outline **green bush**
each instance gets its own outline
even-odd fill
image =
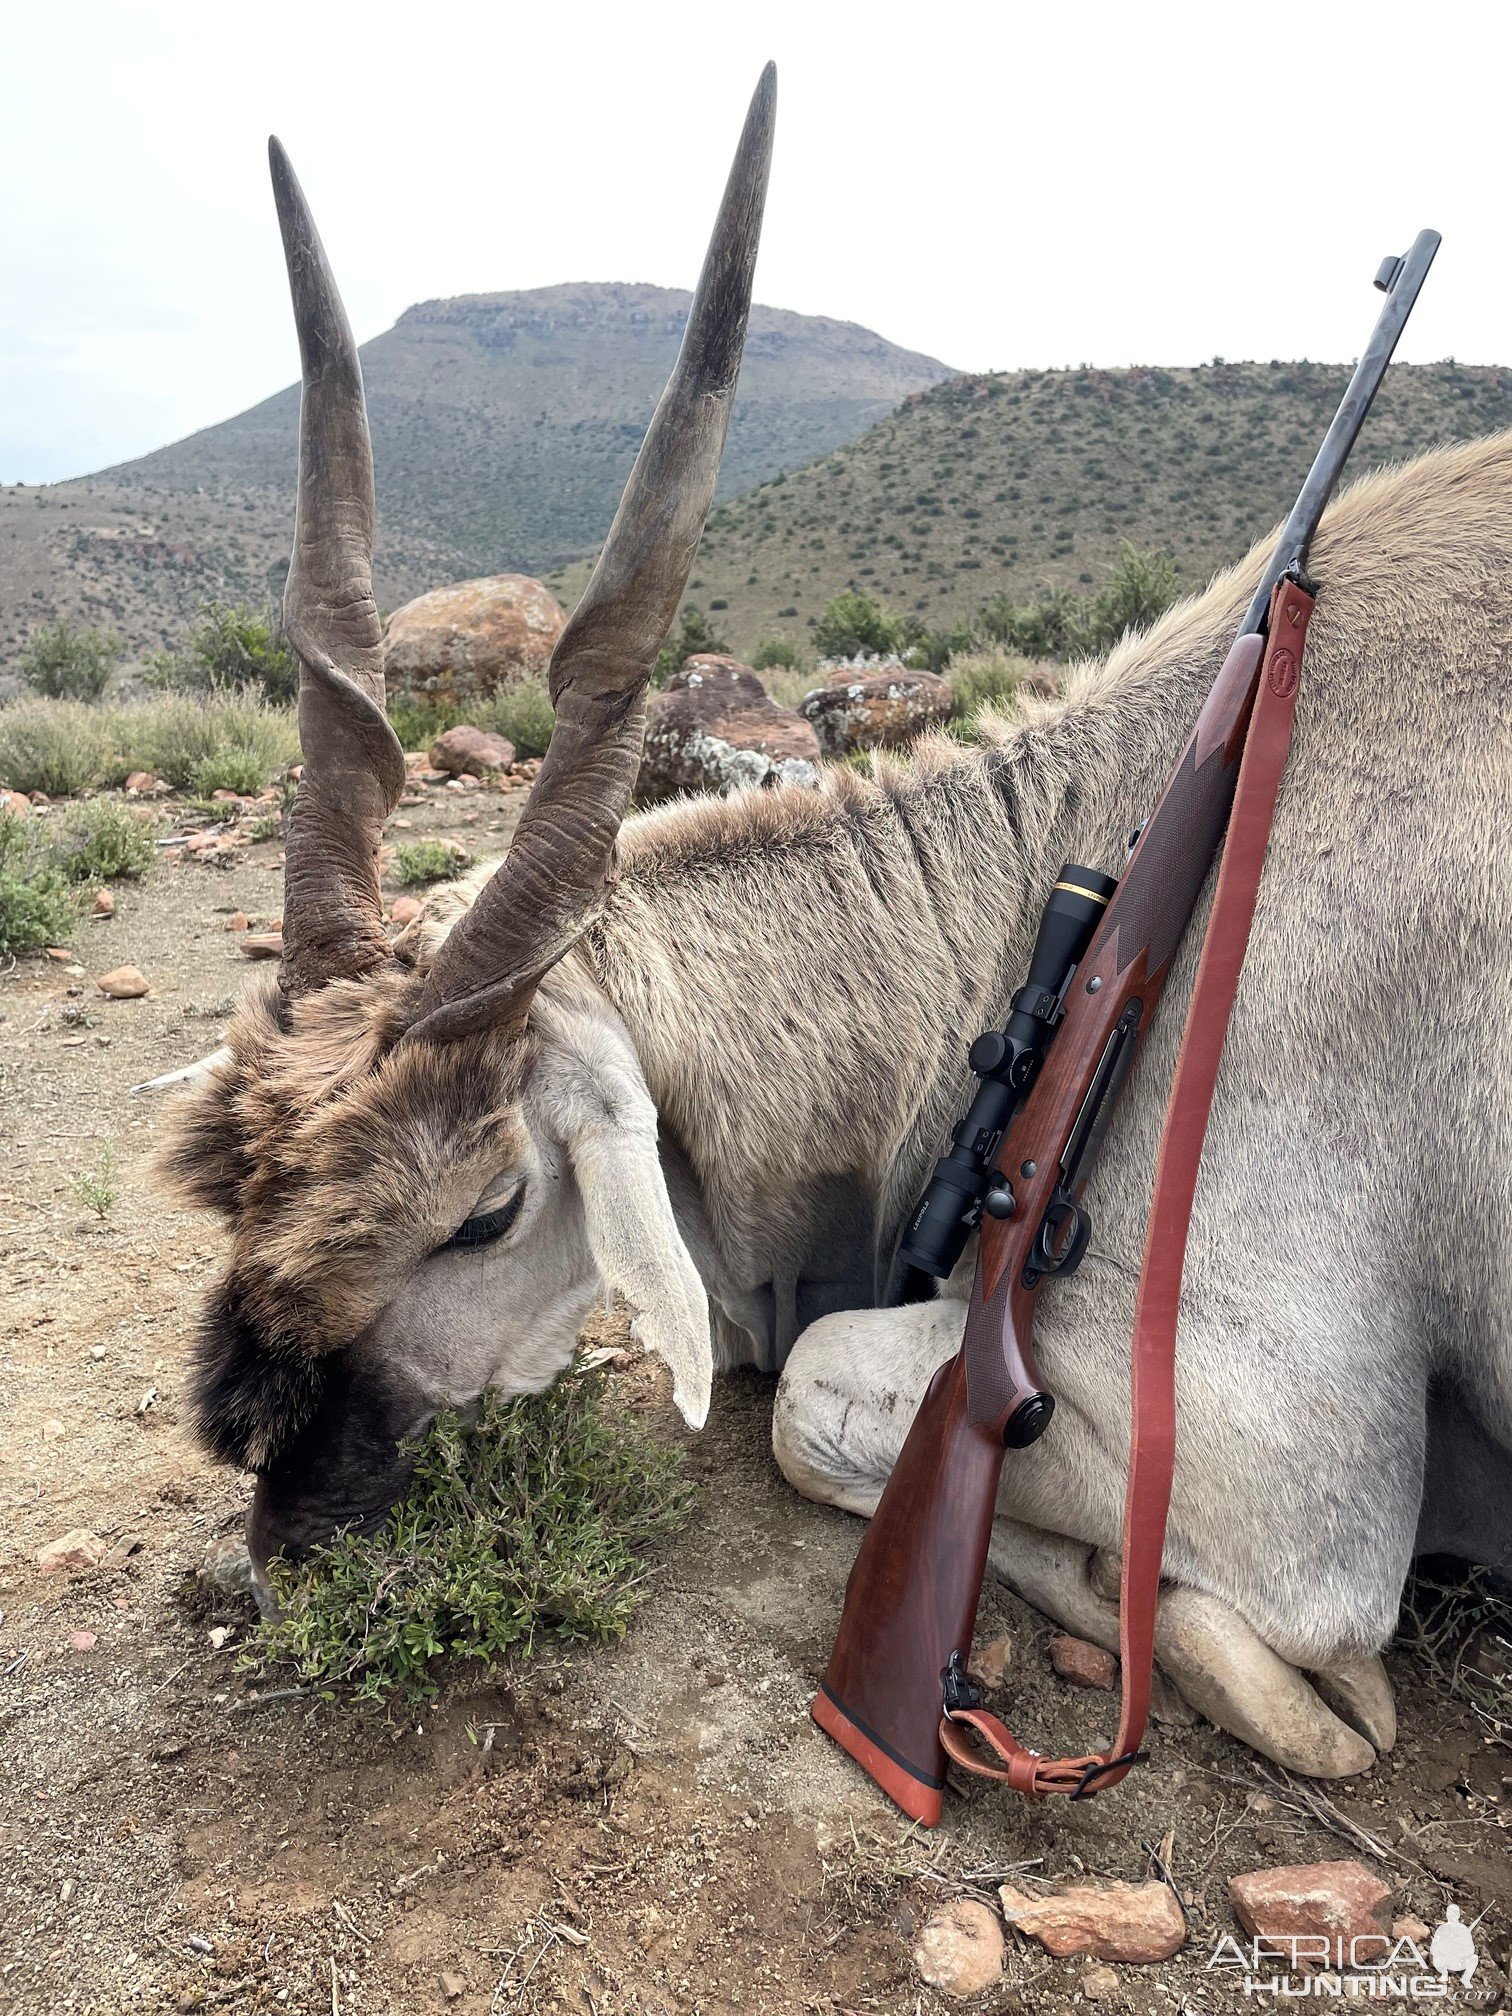
[[[79,917],[78,898],[59,870],[46,862],[39,830],[40,822],[8,810],[0,811],[0,957],[9,957],[69,941]]]
[[[264,765],[255,753],[245,748],[224,745],[195,763],[191,778],[192,789],[201,797],[210,799],[217,790],[228,790],[244,796],[254,796],[268,781]]]
[[[472,725],[502,734],[514,744],[518,758],[522,759],[543,756],[550,741],[555,717],[547,683],[541,678],[522,676],[496,691],[471,715]]]
[[[645,1592],[643,1551],[681,1525],[692,1503],[679,1452],[639,1428],[608,1391],[601,1371],[566,1376],[542,1394],[510,1400],[485,1395],[479,1429],[468,1435],[453,1414],[442,1414],[419,1450],[411,1490],[383,1528],[367,1536],[346,1533],[295,1568],[276,1562],[271,1571],[281,1614],[259,1624],[243,1656],[244,1669],[260,1673],[289,1662],[306,1682],[355,1684],[358,1698],[378,1699],[393,1689],[414,1701],[439,1691],[432,1662],[445,1655],[495,1661],[507,1653],[530,1654],[541,1637],[576,1642],[619,1638]]]
[[[952,728],[969,736],[976,715],[985,707],[1013,706],[1021,681],[1036,669],[1033,661],[1001,646],[980,646],[974,650],[952,656],[947,674],[956,693],[957,709]]]
[[[116,731],[116,710],[89,706],[79,701],[40,699],[18,701],[0,711],[0,782],[21,792],[42,791],[53,797],[70,795],[87,788],[120,782],[127,772],[119,769],[119,737]]]
[[[160,654],[148,663],[148,682],[165,688],[214,692],[238,692],[253,688],[272,704],[293,704],[298,695],[299,665],[273,614],[243,602],[230,606],[213,600],[205,604],[183,647],[177,652]]]
[[[653,685],[662,685],[691,656],[707,654],[728,654],[729,646],[715,632],[699,609],[690,605],[682,611],[678,629],[663,647],[656,661],[652,677]]]
[[[389,721],[404,750],[409,751],[425,751],[447,728],[457,725],[464,719],[462,710],[454,705],[437,703],[404,693],[388,695],[386,710]]]
[[[78,883],[140,878],[154,862],[156,854],[150,817],[126,805],[107,800],[88,803],[71,809],[51,850],[55,863],[67,880]]]
[[[762,639],[756,647],[751,660],[753,668],[759,671],[774,669],[796,670],[800,668],[801,658],[798,646],[788,638],[778,635]]]
[[[247,778],[256,765],[256,788],[262,788],[299,757],[298,734],[294,710],[271,707],[250,697],[184,694],[113,707],[58,700],[22,700],[0,711],[0,781],[19,791],[43,790],[51,796],[72,795],[84,789],[119,786],[132,771],[151,771],[179,789],[191,786],[201,765],[227,751],[253,759],[238,773]]]
[[[168,696],[121,711],[121,737],[128,770],[149,770],[177,788],[257,790],[270,783],[299,756],[297,721],[293,709],[273,707],[253,697],[212,694],[204,697]],[[202,782],[218,762],[235,781]]]
[[[88,702],[98,700],[104,691],[113,668],[122,653],[121,640],[113,633],[94,630],[71,631],[65,618],[32,634],[19,663],[20,677],[42,697]]]
[[[1100,589],[1083,598],[1066,589],[1045,591],[1031,603],[1018,606],[1002,595],[982,606],[977,626],[988,640],[1029,658],[1053,656],[1067,659],[1095,655],[1112,647],[1128,630],[1146,627],[1174,601],[1178,592],[1177,567],[1170,555],[1140,553],[1127,541],[1120,541],[1118,563]]]
[[[399,843],[396,848],[396,862],[399,879],[405,887],[422,886],[458,876],[470,865],[470,856],[465,848],[452,841],[425,837],[416,841]]]
[[[853,658],[859,654],[888,656],[900,652],[904,643],[903,625],[874,598],[863,593],[848,591],[831,599],[814,629],[814,647],[820,658]]]

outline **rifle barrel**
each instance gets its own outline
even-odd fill
[[[1379,388],[1398,341],[1441,242],[1439,233],[1424,229],[1401,260],[1386,260],[1376,280],[1388,297],[1290,515],[1246,615],[1240,635],[1262,631],[1275,583],[1292,568],[1303,569],[1318,524]]]

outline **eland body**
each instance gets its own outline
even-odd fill
[[[382,928],[375,853],[404,772],[385,714],[370,564],[373,489],[356,353],[304,201],[280,152],[273,163],[305,368],[299,519],[286,622],[300,659],[304,775],[289,831],[283,970],[244,1001],[216,1064],[184,1098],[168,1165],[191,1198],[226,1215],[233,1245],[199,1340],[198,1419],[212,1448],[258,1473],[249,1534],[258,1558],[384,1513],[406,1486],[402,1439],[483,1389],[539,1390],[568,1364],[583,1316],[607,1288],[629,1299],[689,1421],[703,1422],[715,1369],[745,1363],[780,1372],[773,1440],[783,1472],[808,1495],[865,1514],[874,1506],[928,1377],[961,1339],[965,1281],[930,1303],[886,1307],[897,1232],[965,1097],[968,1041],[1006,1011],[1047,886],[1066,857],[1114,868],[1177,755],[1258,578],[1263,550],[972,747],[938,738],[906,762],[829,771],[819,786],[684,803],[628,821],[649,668],[681,597],[712,494],[744,334],[775,103],[770,72],[754,99],[679,359],[591,584],[553,657],[556,733],[505,863],[451,886],[392,947]],[[1392,1697],[1378,1662],[1415,1544],[1512,1569],[1512,1190],[1512,824],[1512,437],[1501,436],[1365,479],[1331,507],[1313,552],[1321,588],[1290,768],[1207,1143],[1182,1308],[1179,1455],[1158,1652],[1177,1685],[1211,1717],[1298,1770],[1358,1770],[1393,1739]],[[995,1562],[1016,1587],[1076,1632],[1116,1645],[1111,1559],[1121,1529],[1132,1299],[1160,1118],[1200,931],[1192,932],[1093,1182],[1093,1246],[1075,1279],[1041,1298],[1038,1355],[1059,1403],[1053,1432],[1007,1465]]]

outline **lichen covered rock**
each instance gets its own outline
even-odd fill
[[[683,792],[721,792],[782,782],[810,785],[817,781],[821,752],[812,726],[771,699],[757,674],[731,657],[710,654],[689,658],[663,689],[651,696],[638,794],[644,800],[662,799]]]
[[[898,666],[865,675],[843,667],[800,701],[798,711],[813,727],[824,755],[837,759],[858,750],[908,747],[923,734],[949,720],[955,708],[955,693],[947,678]]]

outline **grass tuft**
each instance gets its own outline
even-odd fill
[[[420,887],[457,876],[470,865],[470,855],[459,843],[439,838],[425,838],[410,842],[400,842],[395,849],[396,870],[401,883],[407,887]]]
[[[44,699],[18,701],[0,711],[0,782],[23,793],[39,790],[57,798],[90,789],[120,786],[132,771],[150,771],[177,788],[196,787],[217,763],[234,781],[212,783],[204,788],[261,789],[298,758],[297,723],[292,709],[271,707],[255,699],[211,694],[204,696],[175,695],[117,706]]]
[[[308,1683],[352,1685],[359,1699],[380,1699],[394,1691],[413,1701],[439,1691],[433,1662],[446,1657],[495,1661],[508,1654],[529,1655],[541,1639],[586,1643],[620,1638],[646,1589],[645,1550],[683,1523],[693,1502],[681,1453],[634,1422],[610,1394],[602,1370],[567,1374],[544,1393],[508,1400],[485,1394],[479,1426],[469,1433],[453,1412],[441,1415],[419,1448],[411,1491],[383,1528],[366,1536],[348,1532],[297,1566],[274,1563],[272,1575],[282,1614],[259,1624],[242,1656],[243,1669],[260,1675],[290,1663]]]

